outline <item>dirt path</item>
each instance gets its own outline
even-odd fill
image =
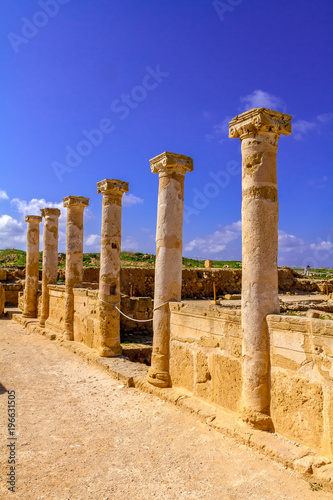
[[[38,499],[92,499],[96,500],[117,499],[219,499],[327,499],[333,497],[321,491],[311,491],[309,484],[290,471],[209,428],[192,416],[169,404],[131,388],[126,388],[95,367],[91,367],[56,343],[29,332],[10,320],[2,319],[0,323],[1,383],[8,391],[15,390],[17,407],[16,477],[16,494],[9,492],[5,480],[9,450],[6,446],[8,435],[6,417],[8,394],[3,391],[0,395],[1,406],[0,425],[1,443],[0,498]]]

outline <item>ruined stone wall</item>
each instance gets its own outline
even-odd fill
[[[52,330],[61,335],[63,333],[65,325],[64,321],[65,321],[65,285],[49,285],[49,316],[46,322],[46,327]]]
[[[98,290],[90,290],[79,288],[73,288],[74,298],[74,341],[81,342],[91,348],[96,349],[99,347],[97,335],[99,330],[100,312],[98,296]]]
[[[74,288],[74,340],[83,343],[91,348],[97,348],[98,344],[97,333],[99,330],[99,309],[98,290],[94,290],[82,288]],[[50,314],[46,326],[59,334],[63,333],[64,325],[65,289],[64,285],[49,285],[50,297]],[[126,296],[121,298],[120,309],[127,315],[135,319],[148,319],[152,318],[153,310],[153,299],[145,297],[135,297],[131,298]],[[121,314],[120,319],[120,329],[123,333],[134,331],[137,333],[152,334],[152,322],[146,323],[135,322],[125,318]]]
[[[182,274],[182,298],[208,298],[213,296],[213,283],[215,283],[217,295],[230,294],[237,294],[241,293],[241,283],[242,271],[239,269],[214,268],[210,269],[183,269]],[[309,292],[333,293],[333,280],[312,280],[308,278],[303,278],[298,273],[287,267],[279,268],[279,290],[282,292]],[[154,269],[134,268],[121,268],[121,293],[129,296],[132,287],[133,295],[139,297],[153,297],[154,293]],[[99,267],[94,268],[84,268],[84,282],[98,282],[99,276]]]
[[[141,320],[153,319],[153,312],[154,302],[152,298],[148,297],[130,297],[125,295],[121,297],[121,301],[120,308],[122,312],[131,318]],[[138,333],[153,334],[153,321],[145,322],[136,322],[126,318],[122,314],[120,317],[120,328],[122,333],[132,332],[134,331]]]
[[[209,298],[213,296],[213,283],[215,283],[217,295],[232,294],[240,294],[242,270],[224,269],[212,269],[183,269],[182,278],[182,297],[196,299]],[[138,268],[121,268],[121,294],[130,295],[132,286],[132,292],[135,297],[154,297],[154,269]],[[333,280],[313,280],[301,277],[290,268],[279,268],[279,291],[284,292],[312,292],[333,293]],[[2,269],[4,279],[0,280],[6,289],[6,306],[18,306],[18,292],[23,290],[24,267],[23,268],[8,271]],[[84,285],[89,282],[89,287],[97,286],[99,279],[99,267],[85,267],[83,279]],[[65,270],[61,268],[58,272],[58,280],[65,280]],[[42,271],[40,269],[40,280]]]
[[[333,321],[282,315],[271,315],[267,318],[271,347],[271,409],[274,426],[277,433],[291,440],[298,442],[331,459],[333,458]],[[242,374],[240,311],[217,308],[201,308],[191,304],[170,304],[171,314],[171,348],[170,373],[173,386],[182,387],[207,401],[238,413],[240,409]]]

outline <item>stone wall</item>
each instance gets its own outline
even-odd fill
[[[98,290],[87,289],[83,288],[74,288],[74,341],[82,342],[91,348],[97,348],[98,344],[98,340],[96,336],[99,329],[99,309]],[[60,334],[64,331],[65,285],[49,285],[50,297],[50,315],[46,323],[47,327]],[[134,297],[122,296],[121,301],[120,308],[123,313],[134,319],[150,319],[153,315],[153,300],[148,297]],[[147,323],[143,323],[130,320],[121,315],[120,318],[120,327],[121,333],[132,332],[146,334],[152,334],[152,322]]]
[[[272,392],[271,409],[275,431],[288,439],[298,442],[331,459],[333,458],[333,321],[291,316],[271,315],[267,317],[271,344],[271,364]],[[170,304],[171,314],[171,347],[170,372],[173,386],[183,387],[198,397],[237,413],[240,408],[242,373],[240,311],[184,304]]]
[[[63,333],[65,325],[64,323],[65,319],[65,285],[48,285],[49,291],[49,316],[46,322],[46,327],[54,331],[60,335]]]
[[[213,283],[215,283],[217,296],[227,294],[239,294],[241,290],[241,281],[242,271],[234,269],[183,269],[182,280],[182,298],[200,299],[213,297]],[[132,290],[133,297],[154,297],[154,269],[138,268],[132,268],[121,268],[121,294],[130,295]],[[279,291],[284,292],[304,292],[311,293],[316,292],[327,293],[333,293],[333,280],[313,280],[301,277],[289,267],[279,268]],[[18,292],[23,289],[24,268],[13,270],[3,270],[6,274],[7,281],[3,280],[2,283],[5,287],[6,295],[6,306],[17,306]],[[96,288],[99,280],[99,267],[85,267],[83,276],[84,286],[89,283],[89,288]],[[59,269],[58,280],[65,280],[65,269]]]
[[[210,269],[183,269],[182,276],[182,298],[208,298],[213,297],[213,283],[215,283],[217,295],[232,294],[237,294],[241,293],[241,283],[242,271],[239,269],[214,268]],[[315,280],[303,277],[288,267],[279,268],[279,290],[282,292],[309,292],[333,293],[333,280]],[[121,293],[129,295],[132,287],[133,295],[139,297],[153,297],[154,293],[154,269],[136,268],[121,268]],[[99,268],[84,268],[84,281],[91,282],[98,282]]]

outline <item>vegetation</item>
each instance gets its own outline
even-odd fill
[[[154,268],[156,258],[154,254],[150,254],[139,252],[129,252],[123,251],[121,254],[121,263],[122,267],[141,267]],[[26,263],[26,251],[13,249],[0,250],[0,266],[24,266]],[[333,279],[333,269],[321,268],[311,268],[309,274],[309,278]],[[83,263],[85,267],[100,266],[100,253],[83,253]],[[219,268],[228,267],[234,269],[241,269],[243,264],[239,261],[224,261],[212,260],[212,268]],[[204,268],[204,260],[194,259],[183,257],[183,264],[184,268]],[[63,268],[66,262],[66,253],[58,253],[58,267]],[[304,269],[297,267],[292,268],[299,273],[304,274]],[[39,253],[39,266],[41,269],[42,263],[42,252]]]
[[[122,267],[136,267],[134,266],[153,268],[155,265],[156,258],[154,254],[149,254],[138,252],[127,252],[123,251],[121,254],[121,263]],[[4,250],[0,250],[0,266],[26,265],[26,252],[21,250],[9,249]],[[100,253],[83,253],[83,264],[85,267],[100,266]],[[216,268],[230,267],[229,268],[241,269],[241,262],[237,261],[212,261],[212,266]],[[204,260],[192,259],[183,257],[183,266],[186,268],[204,268]],[[58,253],[58,267],[62,268],[65,267],[66,261],[66,253]],[[40,268],[42,264],[42,251],[39,255],[40,263]]]
[[[26,263],[26,252],[22,251],[23,250],[10,249],[6,249],[4,250],[0,250],[0,264],[1,266],[16,265],[23,265],[23,267]]]

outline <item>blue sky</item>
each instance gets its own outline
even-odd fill
[[[240,141],[228,139],[228,121],[241,112],[254,107],[264,106],[289,113],[293,116],[293,133],[279,139],[278,170],[280,212],[279,235],[279,265],[333,266],[333,235],[332,156],[330,146],[333,138],[332,45],[333,4],[331,0],[308,0],[269,2],[265,0],[139,0],[2,0],[0,25],[2,72],[0,87],[2,107],[0,202],[0,248],[15,247],[25,249],[25,214],[37,214],[43,206],[59,206],[62,210],[60,229],[60,251],[65,249],[65,213],[61,200],[68,195],[90,196],[90,206],[85,215],[85,251],[99,251],[102,196],[97,194],[96,183],[106,177],[129,181],[130,191],[124,200],[123,219],[123,249],[154,253],[157,204],[158,176],[150,172],[149,159],[167,150],[194,158],[194,170],[185,177],[184,256],[231,260],[241,260],[241,164]]]

